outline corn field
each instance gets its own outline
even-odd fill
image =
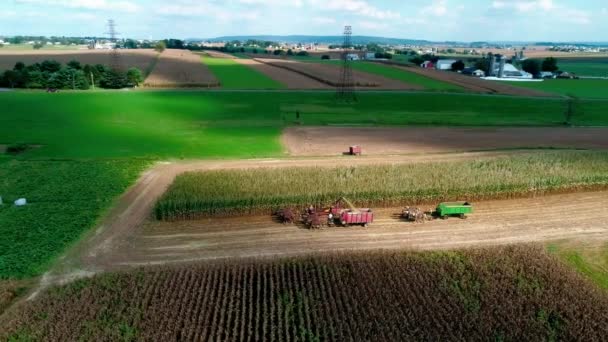
[[[0,339],[70,341],[74,340],[235,341],[451,341],[489,340],[506,341],[601,341],[608,335],[608,296],[554,259],[540,247],[520,246],[441,253],[385,252],[321,255],[288,259],[191,265],[174,268],[151,268],[123,273],[102,275],[50,290],[6,316],[1,325]]]
[[[386,207],[416,204],[435,204],[440,201],[455,200],[479,200],[517,197],[543,193],[602,188],[608,186],[608,153],[600,152],[563,151],[493,158],[476,161],[436,162],[413,164],[324,168],[312,167],[276,169],[228,170],[184,173],[177,178],[155,207],[155,218],[162,220],[194,219],[216,215],[232,215],[265,214],[284,207],[302,208],[311,204],[322,206],[327,205],[344,195],[360,207]]]

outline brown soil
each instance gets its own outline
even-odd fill
[[[331,89],[332,87],[327,84],[318,81],[297,73],[281,68],[270,65],[272,64],[267,64],[251,59],[234,59],[237,63],[245,65],[252,68],[274,80],[287,86],[288,89],[304,90],[311,89]]]
[[[402,69],[406,71],[422,75],[430,78],[460,86],[466,89],[474,92],[491,93],[506,95],[522,96],[541,97],[556,97],[556,95],[551,93],[530,89],[523,88],[512,86],[503,82],[491,81],[481,79],[452,72],[440,71],[416,67],[396,66],[392,64],[396,68]]]
[[[153,71],[144,82],[144,87],[155,88],[172,88],[176,87],[195,88],[203,88],[218,87],[220,84],[208,67],[202,63],[200,56],[186,50],[178,50],[168,49],[162,53]]]
[[[294,127],[285,129],[282,139],[291,156],[308,156],[339,155],[347,151],[350,145],[359,145],[363,147],[363,152],[370,155],[427,153],[471,151],[486,149],[523,148],[567,148],[608,149],[608,129],[604,128],[410,128],[358,128],[336,127]]]
[[[99,259],[112,268],[226,258],[303,254],[318,252],[342,250],[395,249],[401,248],[431,250],[487,245],[497,245],[567,239],[608,240],[608,192],[595,192],[542,197],[538,198],[476,203],[476,212],[468,219],[437,220],[423,224],[415,224],[402,221],[398,216],[401,208],[376,210],[377,221],[369,228],[334,228],[317,231],[310,231],[301,226],[276,224],[270,217],[257,217],[214,219],[173,223],[147,221],[130,242],[115,253],[109,253]]]
[[[338,66],[325,64],[313,63],[305,63],[297,61],[282,59],[261,59],[257,58],[253,60],[266,64],[294,72],[331,86],[339,86],[341,77],[341,71]],[[397,90],[423,90],[424,88],[418,85],[409,84],[377,75],[367,73],[358,71],[353,71],[353,77],[358,88],[368,89]]]
[[[106,65],[110,63],[110,52],[107,50],[91,50],[43,51],[39,51],[33,50],[6,50],[0,54],[0,72],[8,69],[12,69],[16,63],[20,61],[28,65],[47,60],[55,60],[64,64],[72,60],[78,61],[82,64],[104,64]],[[121,61],[125,67],[136,67],[143,71],[147,70],[158,54],[153,50],[145,50],[120,50]]]

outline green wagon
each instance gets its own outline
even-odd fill
[[[473,206],[468,202],[446,202],[439,204],[436,210],[436,214],[443,219],[446,219],[451,216],[458,216],[463,219],[465,219],[467,214],[473,213]]]

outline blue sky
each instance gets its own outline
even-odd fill
[[[98,36],[105,32],[105,20],[115,18],[122,36],[138,38],[188,38],[197,37],[204,38],[231,35],[275,34],[336,35],[341,33],[341,26],[351,24],[355,34],[417,39],[475,41],[483,40],[550,41],[608,41],[608,0],[602,0],[360,0],[131,0],[0,0],[0,35],[35,35]]]

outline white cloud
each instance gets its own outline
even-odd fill
[[[491,9],[499,11],[510,11],[514,10],[523,14],[532,14],[536,13],[545,17],[552,16],[560,21],[579,24],[587,24],[591,22],[592,13],[591,12],[569,7],[556,3],[552,0],[545,0],[523,1],[519,0],[515,1],[494,0],[491,5]]]
[[[211,3],[199,2],[191,0],[181,0],[170,4],[162,5],[156,8],[156,13],[160,15],[172,15],[188,17],[211,17],[220,21],[245,20],[257,20],[261,18],[261,14],[257,11],[233,11],[226,7],[221,7]]]
[[[15,0],[16,3],[27,4],[35,4],[45,6],[59,6],[71,8],[76,8],[96,10],[113,10],[130,12],[134,12],[138,10],[139,6],[133,2],[129,1],[118,0]]]
[[[312,23],[320,25],[335,24],[336,22],[336,20],[332,18],[326,17],[315,17],[311,19]]]
[[[368,21],[360,21],[362,22],[358,22],[358,28],[362,28],[363,29],[377,31],[384,30],[388,29],[389,25],[385,23],[374,22]]]
[[[309,5],[313,6],[320,9],[334,11],[346,11],[360,16],[378,19],[395,19],[400,17],[400,13],[388,10],[382,10],[370,4],[366,1],[360,0],[308,0]]]
[[[441,17],[447,15],[449,10],[447,1],[445,0],[440,0],[428,6],[424,7],[420,11],[422,15],[431,15]]]

